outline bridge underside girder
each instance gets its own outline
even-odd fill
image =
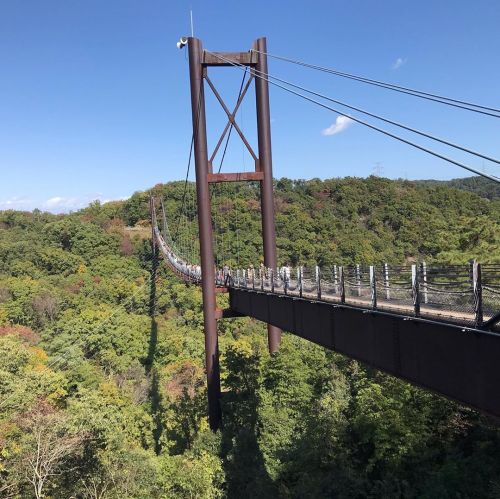
[[[353,307],[271,294],[257,291],[231,288],[230,293],[230,306],[233,311],[268,323],[327,348],[355,359],[414,384],[423,387],[494,416],[500,417],[500,335],[472,330],[449,324],[416,319],[378,311],[365,310]]]

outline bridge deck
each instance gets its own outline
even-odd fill
[[[448,309],[438,309],[430,305],[421,304],[420,309],[420,313],[422,317],[432,319],[444,321],[451,321],[455,323],[463,323],[465,326],[473,323],[475,317],[473,313]],[[393,300],[378,299],[377,304],[377,310],[390,311],[407,316],[413,316],[414,311],[414,307],[406,304],[402,304],[398,303]],[[369,297],[358,297],[360,298],[349,297],[346,303],[352,305],[367,309],[371,309],[371,301]],[[341,303],[340,297],[327,293],[322,293],[322,301],[337,303]],[[312,300],[317,300],[317,295],[313,293],[303,293],[303,297]],[[484,317],[485,322],[493,316],[487,313]]]

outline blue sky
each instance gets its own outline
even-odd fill
[[[497,0],[397,1],[359,1],[275,2],[116,0],[0,0],[0,209],[38,207],[55,211],[75,209],[94,199],[119,199],[157,183],[184,178],[191,136],[188,66],[185,52],[174,47],[181,34],[189,34],[189,7],[193,8],[195,33],[209,50],[247,50],[257,36],[267,36],[270,52],[429,91],[499,107],[500,4]],[[271,102],[274,172],[276,177],[304,178],[380,174],[392,178],[450,178],[468,175],[461,170],[355,124],[344,127],[334,135],[323,134],[339,117],[271,87]],[[500,121],[375,88],[271,60],[269,72],[494,156],[500,157]],[[216,69],[210,73],[229,103],[236,98],[242,74],[238,69]],[[234,133],[223,171],[250,170],[251,162]],[[211,145],[226,121],[214,98],[206,98]],[[420,142],[499,176],[499,167],[416,138]],[[253,130],[254,106],[250,94],[237,119],[251,140],[256,139]]]

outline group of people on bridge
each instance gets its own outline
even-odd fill
[[[162,248],[162,252],[168,259],[173,268],[178,271],[178,272],[191,278],[194,280],[201,280],[201,267],[202,266],[188,263],[175,254],[171,248],[167,245],[162,237],[158,237],[157,239]]]
[[[270,279],[273,272],[273,278],[280,278],[283,283],[289,283],[291,276],[291,267],[287,265],[283,265],[275,270],[265,267],[262,262],[258,270],[251,264],[246,270],[237,270],[236,272],[230,268],[227,264],[215,271],[215,278],[217,283],[225,286],[232,285],[236,277],[238,280],[241,278],[250,283],[254,283],[256,279]],[[173,268],[178,272],[196,281],[200,281],[202,276],[201,271],[201,266],[197,264],[190,264],[176,254],[172,248],[165,241],[157,227],[155,229],[156,238],[161,248],[163,253],[167,258]]]
[[[216,269],[216,279],[218,283],[222,283],[226,286],[231,284],[232,280],[236,277],[245,279],[251,283],[255,281],[256,277],[261,280],[270,278],[271,269],[266,267],[261,262],[259,270],[256,271],[255,267],[251,265],[245,270],[241,271],[243,275],[239,276],[240,270],[236,271],[238,275],[235,275],[234,271],[227,265],[224,265],[222,269]],[[284,283],[290,282],[291,272],[291,266],[284,265],[276,270],[275,277],[279,277]]]

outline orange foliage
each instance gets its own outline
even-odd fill
[[[203,370],[192,361],[187,360],[175,367],[177,367],[175,372],[167,383],[166,388],[168,393],[175,398],[180,396],[185,393],[191,398],[194,398],[196,392],[196,388],[204,383]]]
[[[30,328],[25,326],[15,325],[13,326],[0,326],[0,336],[4,336],[11,335],[15,336],[19,338],[24,342],[30,345],[34,345],[38,343],[40,339],[39,335]]]

